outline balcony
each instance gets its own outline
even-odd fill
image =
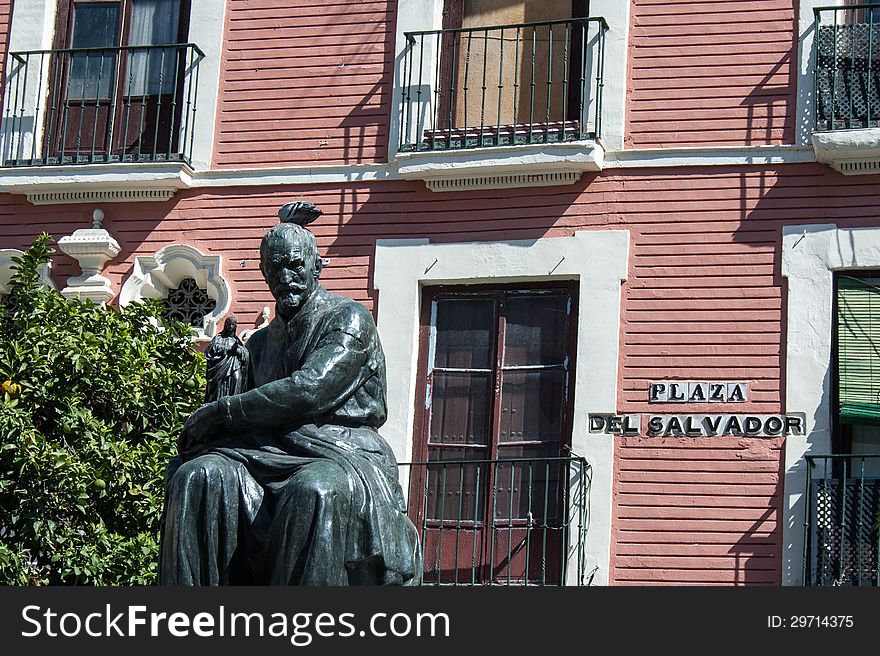
[[[880,561],[877,556],[880,549],[877,526],[880,510],[880,456],[833,455],[829,456],[807,456],[808,489],[804,560],[805,584],[816,586],[877,586],[880,582]]]
[[[420,532],[424,554],[424,585],[449,586],[539,586],[584,585],[590,575],[586,571],[585,544],[589,513],[590,466],[581,457],[494,460],[451,460],[439,462],[400,463],[401,476],[407,476],[410,504],[409,515]]]
[[[397,156],[402,177],[425,180],[433,190],[516,186],[523,183],[522,176],[529,176],[528,184],[563,184],[577,181],[584,171],[601,169],[604,153],[599,143],[601,136],[604,50],[607,24],[603,18],[578,18],[566,20],[405,33],[407,44],[401,67],[400,139]]]
[[[862,4],[843,7],[815,8],[814,38],[815,66],[814,72],[815,126],[813,143],[818,159],[845,174],[880,173],[880,8],[876,5]]]
[[[165,200],[179,188],[186,186],[198,108],[197,99],[198,68],[204,54],[194,43],[158,45],[23,51],[9,53],[2,129],[0,187],[13,193],[27,193],[32,202],[62,202],[66,200]]]

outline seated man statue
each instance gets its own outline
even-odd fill
[[[169,468],[161,543],[159,583],[166,585],[418,585],[421,580],[421,552],[416,529],[406,515],[393,452],[376,430],[386,419],[386,389],[384,357],[372,316],[362,304],[326,291],[317,281],[322,267],[314,236],[303,226],[322,213],[309,202],[286,204],[279,213],[282,223],[269,230],[260,244],[260,268],[276,301],[276,315],[269,325],[253,334],[247,343],[250,362],[246,390],[205,404],[187,419],[179,441],[180,460]]]

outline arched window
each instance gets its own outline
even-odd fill
[[[195,328],[200,338],[206,339],[216,335],[218,321],[228,311],[231,304],[231,295],[229,287],[222,275],[222,258],[218,255],[205,255],[195,248],[185,244],[170,244],[151,256],[143,255],[136,257],[132,273],[120,291],[120,305],[124,306],[131,302],[147,298],[162,300],[166,308],[166,316],[186,322]]]

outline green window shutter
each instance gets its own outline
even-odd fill
[[[838,378],[839,418],[842,423],[880,424],[880,286],[868,281],[841,275],[838,280],[837,314],[838,324]]]

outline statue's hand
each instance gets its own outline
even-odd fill
[[[207,445],[220,432],[224,425],[218,402],[214,401],[203,405],[186,420],[178,442],[179,453],[186,459],[194,457],[200,453]]]

